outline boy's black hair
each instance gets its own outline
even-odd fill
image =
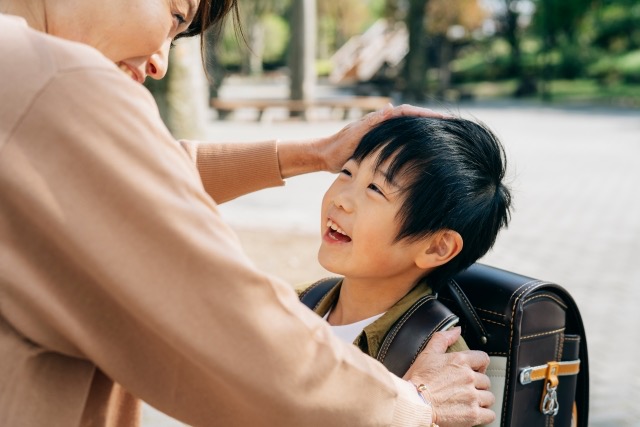
[[[510,192],[503,182],[506,168],[506,158],[503,146],[492,132],[483,125],[461,118],[442,119],[418,117],[399,117],[384,121],[365,135],[354,152],[352,159],[358,163],[370,155],[377,155],[376,169],[391,158],[386,178],[396,183],[401,176],[404,201],[398,213],[400,230],[396,240],[408,239],[412,241],[427,237],[440,230],[450,229],[459,233],[463,240],[463,248],[459,254],[447,263],[435,269],[429,276],[430,286],[436,290],[452,276],[471,265],[492,247],[501,228],[509,224],[511,197]]]

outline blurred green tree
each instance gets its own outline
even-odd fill
[[[438,69],[438,83],[436,93],[439,98],[443,98],[450,86],[451,80],[451,62],[455,57],[457,48],[460,44],[471,41],[473,32],[481,28],[487,16],[487,11],[478,0],[430,0],[427,6],[427,27],[432,46],[432,50],[436,53]]]
[[[420,102],[425,100],[427,88],[427,70],[428,66],[427,57],[428,48],[426,12],[429,0],[408,0],[408,6],[406,13],[405,20],[409,34],[409,50],[405,58],[405,62],[402,74],[404,78],[405,84],[403,90],[403,97],[406,102]]]
[[[317,4],[318,12],[318,50],[319,58],[328,58],[339,48],[347,42],[352,37],[362,33],[364,29],[370,25],[375,18],[377,9],[379,9],[379,5],[372,4],[366,0],[344,0],[340,1],[330,0],[318,0]]]
[[[276,25],[269,17],[273,14],[284,14],[290,6],[291,0],[239,0],[240,19],[246,34],[247,42],[249,49],[243,51],[241,58],[241,69],[244,74],[258,75],[262,74],[265,51],[273,57],[273,40],[269,41],[269,49],[267,49],[267,42],[266,37],[268,32],[278,31],[274,30],[272,26],[267,29],[270,24]]]
[[[552,96],[548,88],[548,82],[555,78],[575,78],[581,75],[585,69],[585,64],[581,59],[581,51],[578,43],[578,35],[582,22],[596,2],[595,0],[535,0],[536,9],[533,29],[541,41],[541,75],[542,79],[540,89],[543,98],[547,99]],[[558,56],[558,61],[554,59],[553,55]]]

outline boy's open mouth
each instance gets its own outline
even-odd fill
[[[335,223],[330,219],[328,219],[327,224],[328,229],[327,232],[327,236],[336,241],[344,242],[346,243],[351,242],[352,239]]]

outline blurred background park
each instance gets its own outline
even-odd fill
[[[629,107],[640,107],[640,2],[632,0],[468,0],[239,0],[241,28],[231,20],[205,38],[206,66],[209,77],[209,96],[215,102],[229,77],[242,76],[258,79],[286,79],[289,87],[283,98],[309,100],[323,98],[316,86],[326,84],[340,91],[330,94],[389,97],[395,102],[448,102],[510,98],[560,103],[576,102]],[[174,66],[165,82],[148,84],[165,107],[164,96],[180,77]],[[188,62],[188,48],[178,45],[172,53],[172,63]],[[232,105],[223,114],[240,107]]]
[[[514,196],[513,220],[482,262],[563,285],[573,294],[584,316],[591,366],[591,427],[640,427],[640,376],[636,367],[640,346],[635,329],[640,323],[640,166],[640,0],[239,0],[241,31],[231,22],[204,38],[206,78],[198,40],[179,40],[171,52],[171,66],[166,80],[146,83],[156,98],[165,121],[176,137],[228,142],[322,137],[337,131],[349,122],[389,102],[417,104],[483,121],[496,132],[505,145],[509,160],[508,177]],[[328,274],[317,263],[320,198],[333,179],[332,174],[320,173],[289,179],[285,187],[261,191],[221,205],[220,212],[237,233],[247,253],[258,267],[293,284],[313,281]],[[178,422],[146,406],[143,426],[182,426]]]

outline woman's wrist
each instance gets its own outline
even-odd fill
[[[324,140],[319,138],[318,139],[301,141],[277,141],[277,152],[280,171],[282,178],[288,178],[306,173],[322,171],[326,170],[326,161],[323,157],[321,148]]]
[[[410,383],[415,387],[416,391],[423,402],[431,408],[432,418],[432,422],[431,427],[438,427],[436,420],[436,412],[434,408],[432,403],[432,399],[426,384],[422,383],[417,384],[410,380],[406,380]]]

